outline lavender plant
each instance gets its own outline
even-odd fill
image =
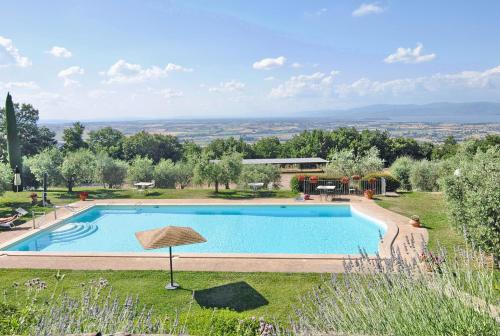
[[[298,335],[446,335],[497,335],[500,327],[500,305],[494,294],[494,270],[488,268],[484,254],[468,249],[455,251],[453,255],[446,256],[443,249],[435,255],[426,250],[421,255],[415,255],[411,246],[403,246],[403,252],[396,250],[392,259],[371,258],[363,252],[361,258],[347,260],[344,265],[345,273],[341,276],[333,275],[325,284],[314,290],[301,300],[301,304],[296,309],[296,317],[292,323],[293,332]],[[407,244],[412,244],[412,239],[407,239]]]
[[[120,300],[113,292],[112,288],[108,288],[108,280],[101,279],[82,284],[82,295],[76,299],[63,295],[50,302],[29,334],[38,336],[96,332],[107,333],[125,332],[129,333],[160,334],[177,334],[182,332],[183,328],[176,317],[171,318],[167,316],[157,317],[150,306],[141,305],[137,297],[127,296],[124,300]]]

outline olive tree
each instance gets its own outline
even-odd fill
[[[242,170],[239,180],[239,185],[244,188],[248,187],[248,184],[256,182],[263,183],[266,189],[269,185],[269,184],[278,185],[281,179],[281,174],[279,168],[275,166],[271,165],[245,165]]]
[[[131,163],[128,169],[127,175],[127,179],[128,179],[130,183],[142,182],[147,181],[151,181],[153,178],[153,170],[154,172],[153,160],[151,159],[137,156]]]
[[[410,177],[411,170],[414,164],[414,160],[408,156],[403,156],[398,158],[397,158],[391,166],[390,169],[391,174],[400,182],[402,189],[407,190],[411,190],[411,186]]]
[[[166,159],[168,160],[162,159],[154,168],[153,175],[155,182],[156,186],[163,188],[175,188],[176,184],[177,174],[177,170],[172,160]]]
[[[44,174],[47,174],[48,178],[47,183],[53,186],[60,185],[65,181],[62,175],[61,168],[64,159],[62,155],[61,151],[56,148],[48,148],[37,154],[27,158],[24,160],[26,165],[34,176],[36,180],[39,184],[43,183]]]
[[[95,182],[102,183],[106,188],[106,184],[109,188],[113,188],[113,186],[118,186],[122,185],[126,177],[128,168],[128,164],[124,161],[118,160],[111,158],[107,153],[101,152],[96,155],[95,176]]]
[[[333,151],[330,156],[330,163],[326,166],[326,171],[329,175],[342,176],[346,176],[359,175],[363,176],[370,173],[381,171],[384,166],[384,162],[379,156],[379,150],[373,146],[369,150],[362,154],[356,155],[353,150],[349,150]]]
[[[66,182],[69,192],[73,192],[73,188],[76,184],[85,183],[92,183],[94,178],[96,162],[94,153],[87,149],[80,149],[76,151],[68,153],[64,159],[61,168],[61,172],[63,177]]]
[[[458,161],[454,172],[443,178],[442,186],[452,222],[455,227],[464,231],[466,238],[476,246],[493,255],[498,259],[500,255],[500,190],[499,186],[500,176],[500,146],[490,148],[485,152],[479,150],[472,159],[464,157]]]

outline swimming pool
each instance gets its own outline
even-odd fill
[[[294,254],[358,254],[360,247],[372,255],[378,252],[380,240],[387,230],[385,225],[359,213],[347,205],[172,205],[150,206],[95,206],[63,221],[55,226],[28,237],[4,249],[10,251],[90,252],[145,252],[135,237],[134,232],[157,228],[168,225],[192,227],[207,239],[206,243],[176,247],[175,252],[208,253]],[[168,249],[159,249],[154,252],[164,252]]]

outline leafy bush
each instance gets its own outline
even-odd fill
[[[120,186],[125,180],[127,174],[128,164],[122,161],[113,159],[106,153],[102,152],[97,154],[96,159],[95,181],[107,185],[110,189],[114,186]]]
[[[239,180],[239,184],[244,188],[248,188],[248,183],[259,182],[264,183],[264,188],[266,188],[271,184],[278,185],[281,179],[281,174],[279,168],[273,165],[244,165]]]
[[[295,175],[291,178],[290,183],[290,189],[295,192],[300,192],[300,186],[298,176]]]
[[[0,194],[7,190],[11,190],[12,183],[13,179],[13,172],[8,163],[0,163]]]
[[[439,191],[439,185],[438,181],[440,176],[440,166],[438,162],[425,160],[421,160],[414,163],[410,172],[410,180],[412,189],[420,191]]]
[[[128,169],[127,175],[127,179],[132,183],[150,181],[153,179],[154,166],[153,165],[153,159],[145,158],[137,156],[130,165]]]
[[[154,168],[153,177],[155,181],[156,186],[162,188],[175,188],[177,177],[178,170],[176,168],[173,162],[169,160],[162,159]]]
[[[247,336],[264,335],[263,329],[267,327],[270,331],[274,328],[270,325],[266,324],[264,321],[260,321],[254,318],[242,317],[236,312],[224,309],[220,310],[213,310],[205,309],[192,315],[187,320],[187,327],[190,335],[202,335],[211,336],[236,335]]]
[[[405,257],[398,251],[391,259],[370,258],[366,255],[346,262],[344,272],[340,278],[334,274],[331,279],[313,290],[308,296],[301,300],[301,305],[297,309],[292,327],[296,335],[400,335],[404,336],[449,335],[496,335],[498,331],[498,323],[495,319],[495,311],[498,307],[493,299],[495,272],[487,265],[484,255],[469,250],[459,251],[449,257],[441,253],[435,256],[427,252],[411,258],[416,245],[413,239],[407,238],[408,244],[404,249]]]
[[[410,173],[415,161],[411,158],[407,156],[403,156],[396,159],[392,165],[391,164],[390,170],[391,174],[400,182],[402,189],[409,191],[411,190]]]
[[[484,152],[480,151],[471,159],[464,157],[457,162],[456,173],[443,178],[443,190],[448,204],[448,208],[453,225],[460,230],[465,231],[467,239],[478,247],[500,258],[500,190],[499,186],[500,176],[500,146]]]
[[[386,191],[388,191],[392,192],[397,191],[400,187],[400,183],[395,177],[388,173],[384,172],[379,172],[381,173],[372,173],[367,175],[362,179],[367,180],[371,178],[378,178],[376,179],[384,178],[386,181]]]

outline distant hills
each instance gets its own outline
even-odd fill
[[[300,115],[304,117],[311,117],[344,120],[382,121],[401,122],[440,122],[471,123],[500,122],[500,103],[485,102],[453,103],[443,102],[441,103],[435,103],[419,105],[413,104],[401,105],[381,104],[341,110],[331,110],[311,111]]]

